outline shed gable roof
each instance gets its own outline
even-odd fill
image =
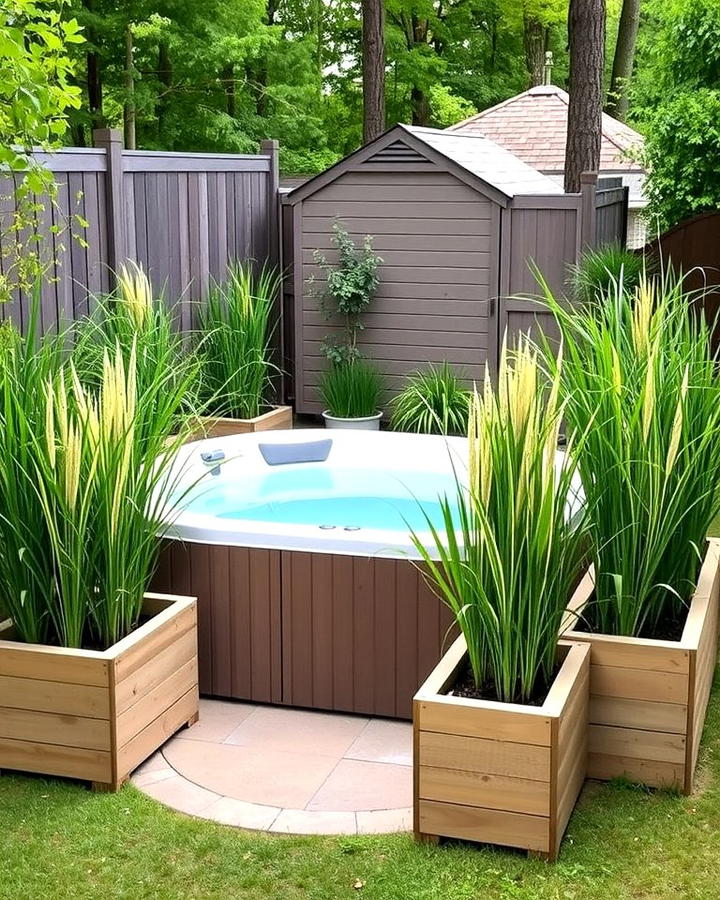
[[[563,173],[565,167],[566,137],[569,95],[556,85],[540,85],[515,96],[454,125],[447,129],[451,133],[482,135],[499,144],[539,171]],[[642,166],[630,157],[642,147],[644,137],[630,127],[603,112],[600,170],[629,171],[643,172]]]
[[[287,202],[293,204],[310,196],[349,170],[366,163],[392,166],[396,164],[422,164],[446,169],[469,185],[502,205],[506,205],[517,194],[562,194],[562,187],[492,141],[477,135],[451,134],[446,131],[402,125],[396,125],[384,134],[293,190],[287,196]]]

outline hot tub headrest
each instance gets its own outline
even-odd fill
[[[258,448],[267,465],[273,466],[309,462],[324,462],[328,458],[332,445],[332,439],[328,439],[291,443],[259,443]]]

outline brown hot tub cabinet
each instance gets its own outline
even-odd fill
[[[554,860],[585,777],[590,655],[589,645],[562,641],[558,649],[563,662],[542,706],[521,705],[457,697],[450,693],[467,655],[464,638],[459,637],[416,694],[414,701],[414,828],[416,839],[433,841],[446,837],[515,847]]]
[[[414,692],[441,657],[452,616],[432,592],[411,560],[224,546],[166,540],[154,586],[158,589],[190,593],[198,597],[200,693],[242,700],[410,719]]]
[[[588,747],[588,776],[604,780],[622,776],[652,787],[676,787],[686,794],[691,794],[705,716],[717,660],[720,586],[720,540],[712,539],[707,542],[706,552],[681,638],[678,642],[568,631],[565,635],[568,639],[586,642],[591,647],[590,716]],[[580,609],[592,596],[592,579],[588,576],[573,598],[573,609]]]
[[[198,719],[196,599],[147,593],[143,610],[151,619],[105,652],[25,644],[14,640],[11,621],[0,623],[0,768],[88,780],[98,790],[117,790],[134,770],[181,727]]]

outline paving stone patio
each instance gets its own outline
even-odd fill
[[[133,785],[165,805],[184,813],[242,828],[297,834],[341,834],[374,833],[410,830],[412,817],[412,725],[406,722],[213,700],[200,700],[200,721],[177,735],[133,774]]]

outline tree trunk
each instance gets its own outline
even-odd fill
[[[540,19],[525,12],[524,17],[524,46],[526,67],[530,77],[530,88],[543,83],[546,41],[546,30]]]
[[[71,145],[75,147],[86,147],[86,139],[85,128],[82,123],[75,122],[70,125],[71,141]]]
[[[315,62],[318,84],[318,98],[322,100],[322,95],[324,79],[324,55],[323,51],[324,35],[324,0],[314,0],[314,23],[316,47],[315,48]]]
[[[136,115],[134,93],[133,35],[131,27],[128,23],[125,34],[125,46],[126,50],[125,57],[124,84],[126,95],[124,105],[124,145],[126,149],[136,149]]]
[[[598,171],[600,162],[602,111],[602,88],[605,30],[605,0],[570,0],[568,22],[570,68],[569,77],[569,99],[567,141],[565,165],[565,191],[575,193],[580,190],[580,175],[586,171]]]
[[[256,110],[257,114],[261,119],[265,119],[268,114],[268,96],[267,92],[268,78],[268,71],[267,56],[263,55],[258,62],[255,71],[250,73],[256,87]],[[266,9],[266,24],[270,26],[274,25],[277,12],[277,4],[276,0],[269,0]]]
[[[95,29],[88,26],[85,30],[85,34],[89,48],[86,53],[86,84],[88,100],[88,109],[91,121],[91,129],[99,128],[104,126],[103,103],[103,89],[100,56],[96,49],[98,39]],[[83,6],[89,13],[94,14],[95,10],[95,0],[83,0]]]
[[[362,22],[363,28],[362,63],[363,85],[363,134],[364,144],[372,141],[385,131],[385,89],[384,0],[362,0]]]
[[[429,126],[431,115],[429,100],[426,93],[417,86],[413,86],[411,93],[412,124],[418,126],[425,127]]]
[[[623,0],[622,8],[619,22],[618,33],[613,62],[611,81],[606,107],[607,112],[621,120],[625,120],[628,110],[628,93],[633,70],[635,48],[639,25],[640,11],[640,0]]]
[[[158,46],[158,79],[160,83],[160,91],[156,105],[157,128],[159,140],[162,146],[163,140],[165,120],[168,107],[168,96],[170,92],[172,84],[172,65],[169,53],[169,46],[166,40],[161,40]]]
[[[99,55],[93,51],[86,54],[88,106],[93,129],[104,126],[103,105],[103,95],[101,75],[101,69]]]
[[[226,112],[229,117],[235,118],[236,113],[235,73],[233,64],[229,63],[224,68],[221,74],[221,78],[223,83],[226,100]]]

